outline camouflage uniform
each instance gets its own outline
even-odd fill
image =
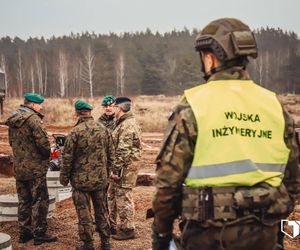
[[[181,212],[182,190],[182,185],[192,164],[193,156],[198,132],[195,117],[190,106],[184,98],[175,108],[169,119],[169,122],[161,150],[156,160],[157,166],[156,175],[157,173],[156,191],[153,203],[153,209],[155,213],[155,217],[153,225],[153,248],[157,249],[159,233],[166,233],[170,235],[172,231],[174,219],[178,217]],[[278,222],[285,215],[269,218],[265,221],[260,218],[251,216],[251,214],[231,221],[209,219],[204,221],[184,220],[180,223],[182,249],[254,249],[254,247],[260,245],[260,249],[273,249],[277,239],[274,235],[278,232]],[[298,163],[298,146],[295,137],[293,120],[285,110],[284,115],[286,124],[284,137],[286,144],[291,151],[285,173],[283,181],[290,197],[293,201],[299,192],[300,175]],[[234,67],[227,70],[212,75],[209,80],[249,79],[247,72],[238,68]],[[290,206],[289,211],[291,211],[292,206],[285,190],[277,200],[276,209],[281,209]],[[171,240],[167,236],[166,241]]]
[[[47,133],[42,124],[43,115],[25,106],[21,105],[19,109],[5,122],[9,127],[9,142],[12,147],[13,153],[14,174],[16,179],[16,184],[19,202],[18,205],[18,219],[20,227],[20,235],[26,235],[31,234],[32,229],[35,237],[43,236],[47,230],[47,224],[46,220],[49,204],[49,199],[46,181],[46,175],[49,163],[50,149],[50,145],[48,140]]]
[[[114,128],[115,123],[114,119],[114,115],[108,116],[110,115],[103,114],[99,117],[98,122],[99,122],[103,124],[103,125],[111,130],[115,129]]]
[[[132,193],[132,190],[136,183],[138,169],[137,162],[140,158],[141,154],[141,131],[135,120],[132,113],[126,113],[117,120],[115,129],[112,133],[116,150],[116,157],[112,172],[117,175],[123,170],[122,178],[118,181],[113,181],[109,188],[109,193],[110,223],[112,228],[116,228],[117,224],[117,215],[119,215],[120,221],[120,228],[126,230],[131,230],[135,228],[134,221],[134,205]]]
[[[108,176],[113,160],[114,151],[113,142],[110,133],[103,125],[98,123],[91,117],[80,117],[77,123],[68,135],[66,139],[63,155],[63,165],[61,169],[60,181],[64,186],[70,181],[73,188],[72,198],[77,212],[80,239],[84,242],[86,247],[93,249],[93,223],[91,213],[90,200],[92,200],[95,213],[95,218],[97,230],[101,236],[102,242],[110,237],[107,202],[107,196],[106,192],[108,183]]]

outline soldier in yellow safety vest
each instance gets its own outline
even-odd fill
[[[196,38],[195,49],[199,52],[206,83],[185,91],[182,100],[175,108],[169,119],[169,124],[161,150],[157,158],[157,175],[156,190],[153,202],[153,209],[155,214],[153,226],[153,250],[168,249],[172,234],[174,219],[180,216],[180,248],[189,250],[246,249],[274,249],[278,246],[279,222],[288,216],[293,209],[295,199],[299,193],[300,174],[298,162],[298,147],[295,136],[293,119],[284,109],[277,98],[276,94],[262,87],[251,80],[246,70],[248,57],[257,58],[257,48],[255,38],[249,27],[239,20],[231,18],[223,18],[209,23]]]

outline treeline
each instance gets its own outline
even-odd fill
[[[160,94],[171,95],[180,94],[185,89],[196,85],[203,81],[200,72],[200,59],[193,46],[195,38],[198,31],[185,29],[181,31],[174,31],[162,34],[153,33],[148,29],[144,32],[104,35],[92,33],[72,34],[61,37],[53,37],[49,39],[39,38],[30,38],[25,41],[19,38],[2,37],[0,41],[0,67],[5,73],[5,87],[9,96],[14,97],[20,97],[26,92],[31,91],[53,97],[96,96],[109,94],[120,95],[153,95]],[[300,77],[300,72],[297,68],[300,64],[299,40],[295,32],[287,32],[280,29],[264,28],[255,31],[259,49],[259,57],[251,63],[249,70],[252,77],[256,82],[260,82],[265,86],[280,93],[300,93],[299,81]]]

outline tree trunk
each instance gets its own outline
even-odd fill
[[[47,62],[45,62],[45,73],[44,84],[44,88],[43,92],[46,96],[47,92],[47,85],[48,75]]]
[[[23,73],[22,60],[22,56],[20,48],[18,50],[18,93],[19,97],[22,97],[23,95]]]
[[[35,92],[34,79],[34,70],[32,64],[30,68],[31,78],[31,92],[34,93]]]
[[[124,95],[125,81],[125,68],[124,57],[123,53],[121,53],[119,54],[119,58],[118,60],[116,69],[117,77],[117,95]]]
[[[88,84],[89,87],[90,97],[93,98],[93,84],[94,72],[95,60],[95,56],[92,52],[91,48],[91,44],[87,47],[86,54],[83,59],[83,63],[81,63],[81,80],[87,84]]]
[[[35,57],[36,65],[36,71],[38,83],[38,90],[40,94],[44,94],[43,91],[44,90],[43,85],[43,81],[42,68],[41,61],[37,53],[36,53]]]
[[[59,81],[60,93],[60,97],[65,97],[66,95],[66,86],[68,79],[68,74],[67,70],[68,68],[68,64],[67,60],[66,55],[61,49],[59,52],[59,63],[58,67],[59,75]]]
[[[5,57],[2,53],[1,60],[1,69],[3,70],[4,76],[5,88],[5,92],[8,97],[10,97],[10,94],[8,92],[8,88],[9,84],[7,72],[6,61]]]

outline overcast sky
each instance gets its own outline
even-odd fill
[[[300,36],[300,0],[294,0],[209,0],[205,1],[201,0],[86,0],[0,0],[1,5],[0,24],[0,37],[7,36],[13,37],[17,36],[23,39],[30,37],[39,37],[43,36],[48,38],[53,35],[57,36],[86,31],[105,34],[112,32],[116,33],[127,32],[144,31],[147,27],[154,31],[165,32],[175,29],[180,30],[186,27],[189,29],[195,28],[200,29],[212,20],[223,17],[235,17],[240,19],[249,25],[252,29],[267,26],[295,31]]]

